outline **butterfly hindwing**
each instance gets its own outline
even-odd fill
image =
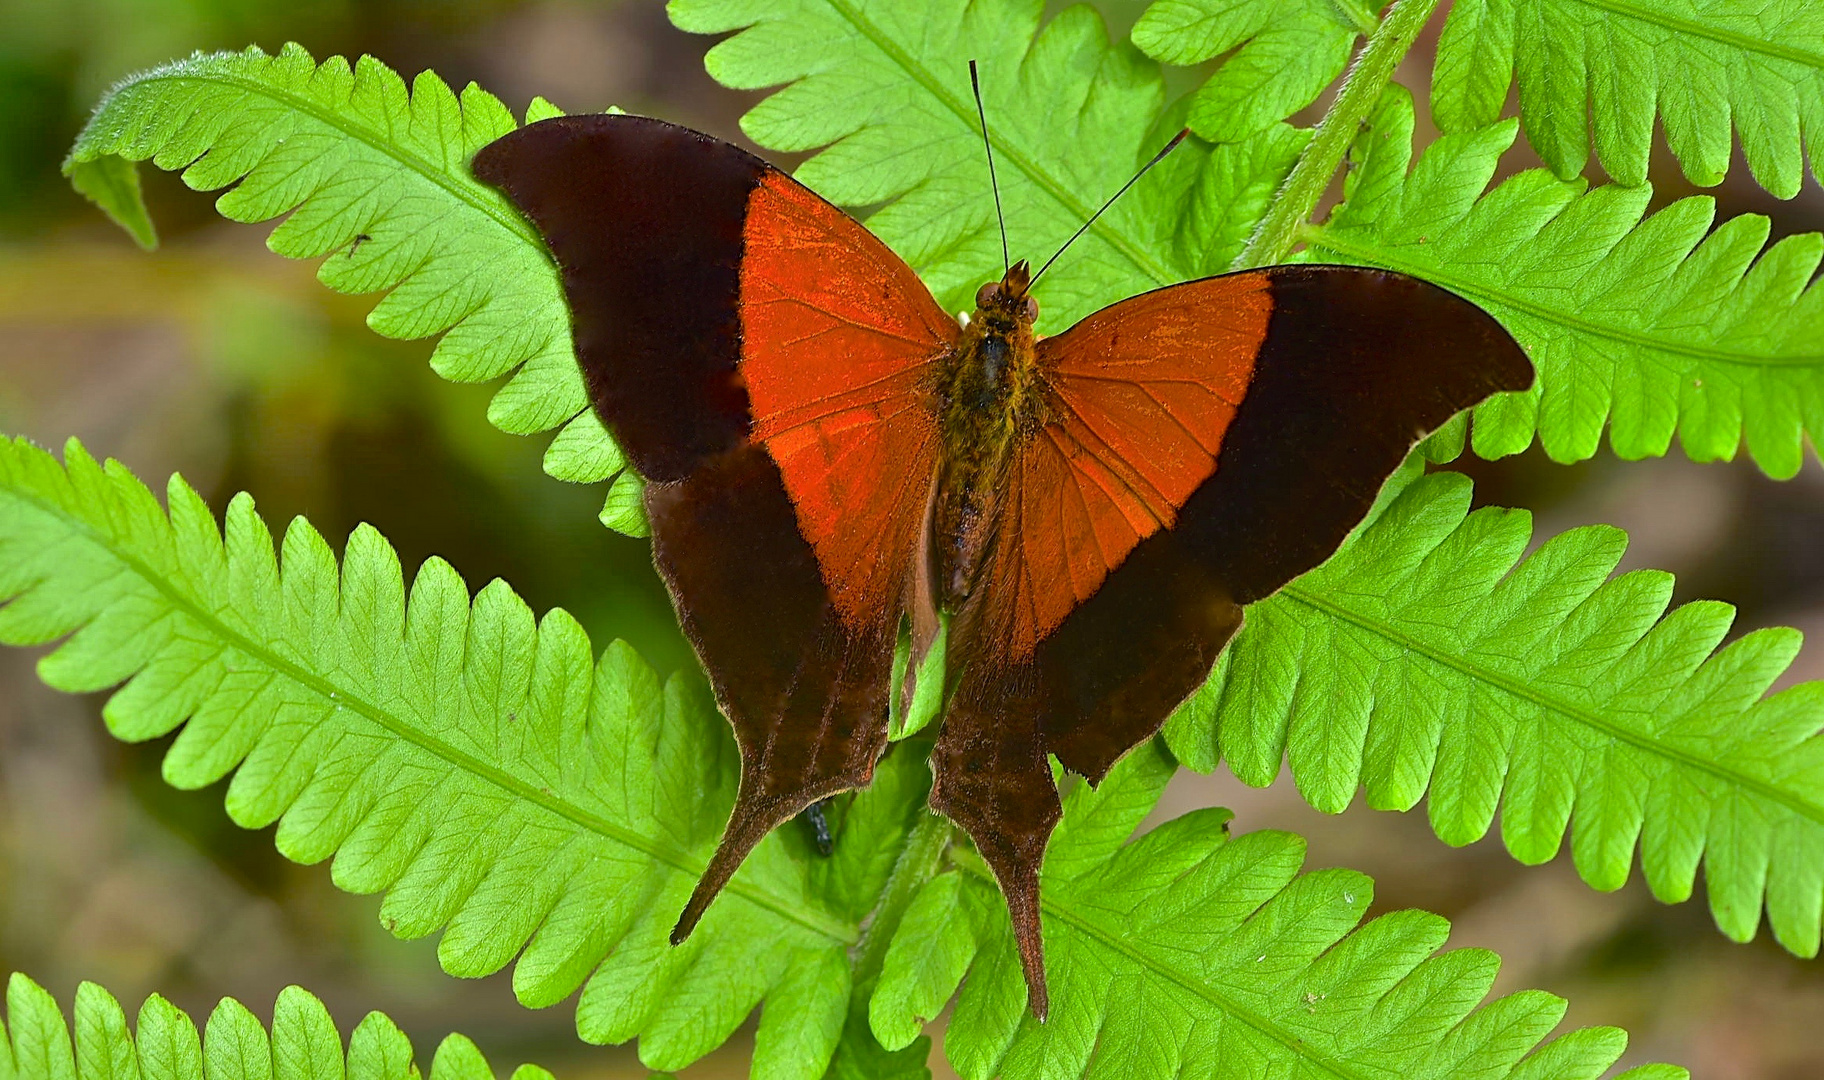
[[[894,640],[911,592],[919,514],[905,512],[906,501],[928,498],[938,448],[924,370],[950,347],[956,329],[912,272],[859,224],[757,157],[689,129],[642,117],[593,115],[547,120],[508,135],[477,154],[474,173],[502,190],[540,229],[562,274],[576,348],[593,406],[644,478],[656,562],[740,745],[743,777],[726,833],[673,935],[685,936],[755,843],[775,826],[821,798],[867,783],[886,742],[887,691]]]

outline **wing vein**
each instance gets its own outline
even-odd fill
[[[942,345],[942,337],[915,337],[896,332],[887,327],[847,317],[825,306],[816,304],[797,296],[781,292],[772,296],[744,300],[743,307],[768,307],[780,305],[789,305],[813,311],[841,325],[851,327],[871,335],[921,346]]]

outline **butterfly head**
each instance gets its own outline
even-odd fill
[[[1011,332],[1019,323],[1029,327],[1036,321],[1038,314],[1038,303],[1027,291],[1031,281],[1030,266],[1024,259],[1010,266],[1001,281],[985,283],[978,291],[976,298],[977,310],[971,322],[983,322],[1005,333]]]

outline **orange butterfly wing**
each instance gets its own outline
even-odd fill
[[[773,173],[749,199],[742,270],[743,377],[752,405],[755,436],[778,463],[802,530],[814,549],[835,603],[851,626],[870,626],[901,609],[940,451],[930,365],[953,347],[958,329],[909,267],[859,223],[781,173]]]
[[[1140,295],[1096,312],[1062,334],[1037,342],[1037,359],[1048,388],[1049,422],[1024,444],[1015,465],[1015,489],[990,562],[983,646],[1021,660],[1072,611],[1090,598],[1140,541],[1176,523],[1181,505],[1215,471],[1225,434],[1245,396],[1272,308],[1267,278],[1252,274],[1209,279]]]
[[[550,119],[507,135],[479,152],[472,167],[535,221],[562,273],[576,348],[593,406],[644,478],[656,562],[741,747],[741,784],[725,834],[672,935],[681,940],[758,840],[813,800],[867,783],[883,749],[892,647],[903,612],[930,626],[929,596],[917,588],[939,452],[932,364],[952,349],[958,332],[910,270],[858,224],[761,160],[707,136],[645,117],[599,115]],[[1035,1013],[1046,1011],[1037,885],[1045,843],[1060,813],[1047,755],[1096,781],[1195,688],[1241,622],[1241,609],[1332,553],[1419,436],[1491,393],[1530,385],[1530,363],[1495,322],[1468,303],[1413,278],[1351,267],[1277,267],[1172,287],[1125,301],[1038,345],[1050,415],[1022,448],[981,575],[951,630],[953,686],[933,761],[932,805],[967,829],[1004,886]]]

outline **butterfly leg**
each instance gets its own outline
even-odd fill
[[[799,816],[800,820],[804,821],[810,829],[814,846],[820,856],[827,858],[833,854],[833,837],[827,815],[830,799],[826,798],[808,806]]]

